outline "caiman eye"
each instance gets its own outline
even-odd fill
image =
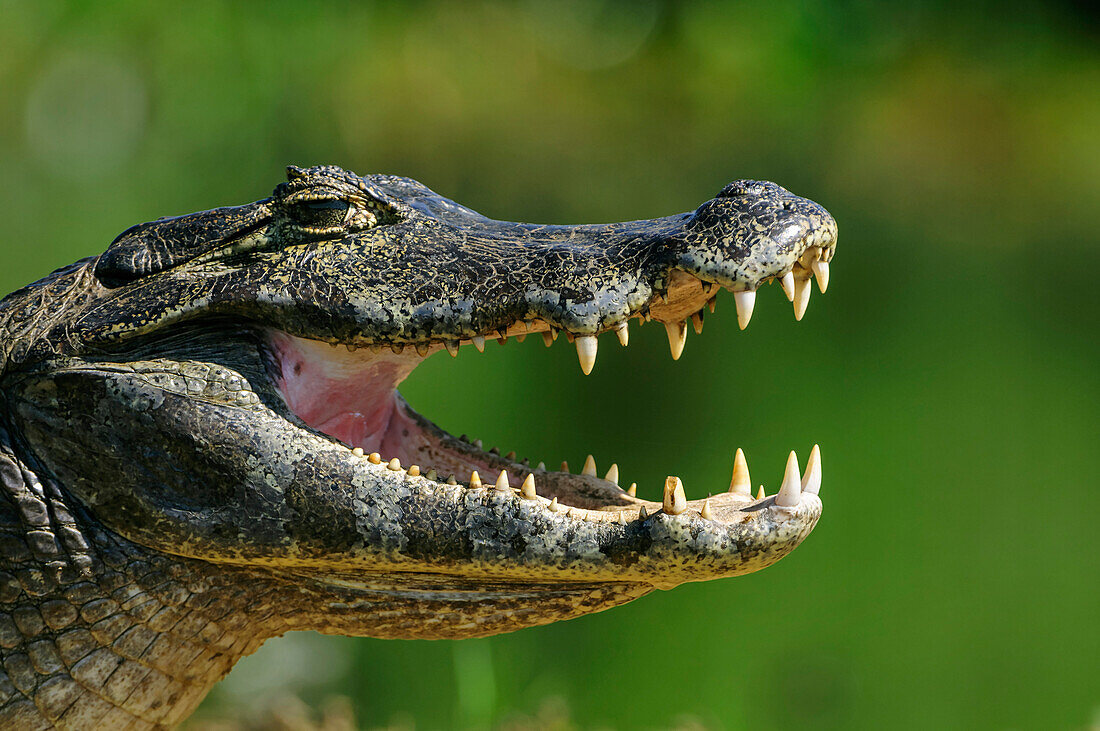
[[[291,214],[295,222],[303,229],[313,232],[324,232],[341,228],[344,224],[348,214],[349,206],[347,201],[336,199],[326,199],[324,200],[302,201],[296,203],[291,206]]]

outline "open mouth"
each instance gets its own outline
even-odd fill
[[[595,366],[600,340],[627,347],[630,321],[660,323],[667,331],[672,359],[679,359],[690,327],[700,334],[705,313],[714,311],[719,286],[675,269],[665,290],[598,334],[571,333],[537,317],[516,320],[510,326],[467,338],[404,343],[353,342],[334,344],[301,338],[276,330],[267,331],[275,383],[289,410],[306,426],[329,437],[375,469],[387,469],[413,480],[423,480],[466,490],[495,490],[513,494],[516,499],[540,504],[545,510],[583,521],[629,523],[660,511],[672,516],[692,512],[704,519],[728,524],[751,520],[755,512],[768,507],[794,509],[812,494],[815,500],[821,484],[820,451],[814,445],[802,474],[795,453],[791,451],[781,486],[770,496],[761,485],[754,493],[744,453],[737,449],[729,487],[703,498],[688,501],[681,482],[675,475],[666,478],[662,503],[637,498],[636,484],[621,482],[617,464],[600,471],[591,455],[577,474],[568,465],[520,460],[515,453],[483,449],[481,441],[452,436],[410,408],[395,389],[424,358],[444,348],[454,357],[463,349],[484,352],[487,342],[540,337],[548,348],[561,336],[575,345],[581,370],[587,375]],[[799,320],[806,311],[814,278],[821,292],[827,289],[832,246],[809,246],[789,270],[761,282],[778,281]],[[740,329],[747,327],[755,305],[756,289],[732,290]]]

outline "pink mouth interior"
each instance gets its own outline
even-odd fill
[[[472,470],[478,470],[488,478],[489,464],[442,444],[438,438],[424,430],[397,395],[396,388],[423,359],[410,348],[400,355],[384,350],[375,354],[365,347],[349,353],[345,348],[272,331],[269,335],[269,342],[277,364],[277,384],[290,410],[309,426],[352,447],[360,447],[367,453],[377,452],[385,460],[397,457],[405,467],[416,463],[425,469],[436,468],[441,476],[452,474],[464,481]]]

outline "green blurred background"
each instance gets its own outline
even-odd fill
[[[135,222],[265,197],[289,164],[335,163],[356,171],[404,173],[494,218],[569,223],[653,217],[692,209],[737,176],[771,179],[830,208],[841,228],[831,287],[798,325],[777,286],[762,291],[751,327],[738,333],[729,293],[679,362],[670,361],[662,327],[635,328],[628,351],[604,344],[594,374],[584,378],[567,343],[545,351],[538,339],[456,359],[434,356],[402,388],[409,401],[445,427],[553,464],[594,454],[654,499],[666,474],[678,473],[693,497],[726,487],[735,447],[745,448],[754,479],[776,489],[787,450],[820,442],[824,457],[824,518],[794,555],[758,576],[680,587],[603,614],[480,641],[399,642],[298,635],[271,642],[212,692],[197,719],[246,717],[288,693],[319,707],[331,695],[349,696],[364,727],[482,728],[504,724],[588,728],[1086,728],[1100,724],[1099,378],[1100,58],[1097,17],[1075,5],[825,2],[768,3],[664,2],[161,3],[0,2],[0,292],[7,292],[77,258],[97,253],[119,232]]]

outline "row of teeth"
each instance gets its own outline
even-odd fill
[[[809,269],[798,267],[805,276],[796,277],[793,269],[778,278],[781,286],[789,301],[793,303],[796,322],[800,321],[807,309],[811,291],[810,279],[815,277],[822,294],[827,290],[829,279],[829,263],[822,258],[813,259]],[[575,344],[582,373],[588,375],[593,370],[597,355],[598,345],[597,335],[575,335],[567,332],[567,338]],[[748,326],[754,310],[757,290],[733,291],[737,312],[739,328],[743,330]],[[684,350],[687,334],[687,319],[679,322],[664,323],[673,360],[678,360]],[[623,320],[614,331],[621,345],[626,348],[629,340],[628,323]],[[696,334],[702,333],[704,313],[702,309],[690,316]],[[550,347],[557,338],[557,330],[542,331],[545,346]],[[486,341],[485,336],[474,336],[470,339],[479,352],[484,352]],[[458,357],[459,342],[447,342],[446,347],[452,357]],[[717,298],[711,296],[706,305],[713,314]],[[703,290],[708,293],[713,285],[702,281]],[[507,340],[506,335],[497,339],[502,344]],[[521,342],[526,335],[517,335],[517,340]]]
[[[777,278],[785,294],[793,304],[796,321],[800,321],[806,312],[811,292],[810,279],[815,277],[821,293],[825,293],[829,280],[829,263],[822,258],[824,252],[819,249],[811,249],[806,255],[815,256],[807,269],[797,262],[794,269]],[[575,335],[566,331],[567,338],[575,344],[582,373],[588,375],[593,370],[598,348],[597,335]],[[733,291],[739,327],[742,331],[749,325],[755,305],[757,290]],[[679,360],[685,346],[687,333],[687,319],[679,322],[664,323],[673,360]],[[627,320],[613,329],[622,347],[628,346],[629,335]],[[558,336],[558,330],[551,325],[549,329],[541,332],[545,346],[550,347]],[[701,334],[704,314],[702,308],[690,317],[696,334]],[[452,357],[457,357],[461,343],[457,340],[445,340],[443,345]],[[479,352],[483,352],[488,338],[484,336],[473,336],[469,340]],[[413,346],[421,357],[427,356],[434,350],[430,343],[420,343]],[[396,355],[403,352],[406,344],[394,343],[388,346]],[[711,296],[706,305],[713,314],[717,298]],[[509,337],[502,330],[496,340],[502,345]],[[384,346],[380,343],[367,346],[374,352],[380,352]],[[701,286],[708,295],[714,285],[704,281]],[[526,332],[515,335],[517,342],[524,342]],[[361,346],[348,343],[346,348],[352,352]],[[649,321],[648,313],[638,315],[643,322]],[[534,323],[521,322],[529,331]],[[799,270],[799,276],[795,276],[795,269]]]
[[[494,489],[501,492],[516,494],[524,500],[540,501],[553,513],[570,513],[570,517],[596,522],[627,522],[632,515],[643,521],[648,517],[646,506],[630,506],[607,510],[592,510],[559,504],[557,497],[550,499],[538,496],[534,472],[527,473],[518,490],[512,487],[507,470],[501,470],[494,484]],[[773,500],[776,506],[790,508],[799,505],[802,493],[819,494],[822,476],[820,449],[815,444],[811,451],[804,474],[800,472],[796,452],[790,452],[781,485]],[[688,509],[688,503],[682,482],[678,476],[668,476],[665,481],[662,508],[667,515],[680,515]],[[737,448],[730,486],[727,492],[747,500],[753,500],[747,461],[742,450]],[[414,464],[404,471],[409,476],[440,482],[437,470],[431,469],[422,475],[420,467]],[[383,460],[378,452],[367,454],[360,448],[354,448],[352,454],[375,465],[381,465]],[[595,477],[597,473],[594,458],[589,454],[581,474]],[[477,489],[485,487],[477,470],[470,473],[468,489]],[[708,496],[699,509],[699,515],[705,519],[714,519]],[[618,466],[613,464],[603,479],[618,486]],[[399,458],[392,458],[385,465],[390,471],[403,472]],[[763,486],[760,486],[754,500],[761,501],[768,497]],[[623,492],[636,497],[637,484],[633,483]],[[443,482],[448,485],[459,486],[452,474]],[[545,471],[545,467],[541,462],[537,470]],[[563,471],[568,471],[568,466],[563,462]]]

